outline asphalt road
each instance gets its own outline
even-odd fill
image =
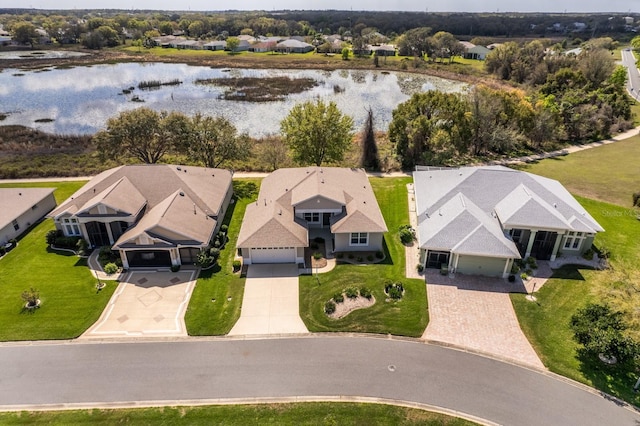
[[[174,342],[32,344],[0,345],[0,409],[29,409],[39,404],[100,406],[125,402],[151,403],[155,401],[177,405],[182,401],[204,400],[224,398],[258,398],[308,396],[324,397],[353,396],[399,400],[436,406],[506,425],[640,425],[640,414],[584,388],[557,377],[456,350],[416,342],[366,337],[305,337],[263,340],[186,340]]]
[[[630,49],[623,49],[621,55],[622,53],[622,64],[627,68],[628,72],[628,82],[627,86],[629,91],[634,98],[639,99],[640,97],[640,73],[638,70],[636,63],[636,59],[633,53]]]

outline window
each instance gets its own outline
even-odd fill
[[[351,233],[350,241],[350,245],[353,246],[357,246],[368,245],[368,233],[359,233],[355,232],[357,233]]]
[[[16,231],[20,229],[20,227],[17,221],[18,220],[13,220],[12,223],[13,226]]]
[[[80,236],[81,234],[79,226],[76,219],[72,218],[71,220],[67,218],[63,220],[63,230],[65,235],[68,236]]]
[[[569,232],[567,237],[565,241],[564,248],[567,249],[572,250],[576,250],[580,248],[582,243],[582,241],[584,238],[584,234],[580,232]]]
[[[510,232],[512,239],[515,243],[519,243],[521,241],[522,235],[522,230],[520,229],[512,229]]]
[[[303,218],[308,222],[315,223],[319,223],[320,221],[320,214],[316,212],[312,213],[303,213]]]

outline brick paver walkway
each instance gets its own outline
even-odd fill
[[[509,283],[503,279],[457,274],[453,277],[439,275],[439,271],[428,270],[426,274],[430,319],[429,325],[422,337],[427,340],[447,343],[544,370],[544,366],[521,330],[509,296],[509,292],[524,292],[525,290],[521,283]]]

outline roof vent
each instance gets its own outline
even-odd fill
[[[19,192],[19,196],[22,196],[22,194],[23,193]]]
[[[439,210],[438,213],[441,217],[442,216],[442,212],[440,208]]]
[[[187,173],[187,171],[188,170],[184,169],[184,172]]]
[[[322,185],[323,184],[325,183],[323,177],[321,180]]]
[[[280,209],[278,213],[280,215],[282,215],[282,210]]]
[[[554,208],[557,208],[557,203],[555,203],[553,204]]]
[[[179,195],[184,197],[185,193],[184,195],[184,192],[180,191],[179,194]]]
[[[177,167],[175,168],[179,171],[181,171],[181,167]]]
[[[265,197],[264,201],[264,205],[267,206],[267,202]]]
[[[194,216],[197,212],[196,211],[196,205],[194,202],[193,206],[193,210]]]

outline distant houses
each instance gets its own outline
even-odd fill
[[[491,52],[491,49],[487,47],[479,45],[476,45],[470,42],[465,41],[461,41],[460,44],[462,44],[464,48],[464,55],[463,55],[465,59],[482,60],[486,59],[487,54]]]

